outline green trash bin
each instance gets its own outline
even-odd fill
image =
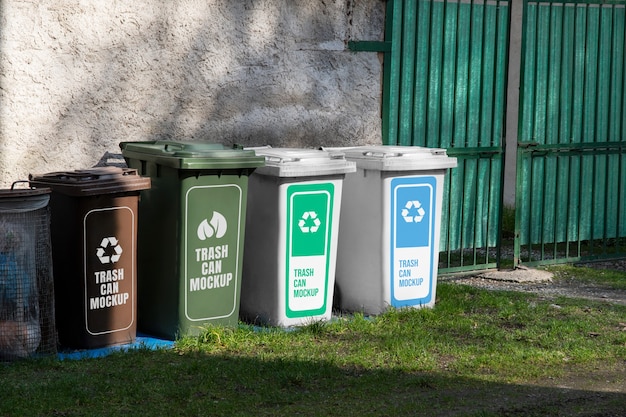
[[[256,155],[254,151],[232,148],[214,143],[164,141],[122,142],[119,146],[128,165],[151,179],[152,188],[142,193],[139,212],[142,219],[138,235],[138,262],[141,268],[138,277],[138,329],[145,333],[170,339],[186,335],[197,335],[206,324],[237,326],[239,318],[242,260],[247,198],[248,177],[256,168],[264,165],[264,157]]]

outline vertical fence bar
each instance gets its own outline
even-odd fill
[[[552,137],[552,143],[559,143],[561,134],[560,129],[560,117],[561,111],[560,88],[561,80],[564,69],[561,59],[563,44],[563,35],[562,28],[564,17],[563,12],[563,8],[551,5],[551,37],[551,52],[550,67],[556,66],[559,70],[551,72],[552,76],[550,80],[550,103],[551,112],[549,112],[548,130],[555,133]],[[560,184],[561,177],[560,174],[560,167],[562,159],[558,154],[552,158],[553,166],[552,170],[555,179],[554,190],[551,194],[550,200],[552,204],[551,211],[551,238],[552,246],[551,259],[558,259],[559,238],[558,234],[559,230],[558,212],[560,199],[557,191],[561,189]]]
[[[610,75],[606,80],[604,84],[608,84],[608,90],[603,94],[607,97],[604,100],[608,109],[604,118],[605,122],[605,127],[603,128],[604,136],[603,141],[610,141],[611,109],[611,95],[613,84],[613,67],[612,63],[613,51],[612,42],[614,26],[613,16],[615,10],[614,6],[610,6],[611,13],[603,13],[603,17],[608,14],[607,18],[609,21],[609,28],[602,43],[605,51],[608,47],[606,67],[609,71]],[[602,253],[608,253],[609,225],[609,206],[611,194],[610,189],[612,185],[610,172],[612,156],[608,151],[605,155],[605,171],[603,229],[603,238]],[[602,56],[602,49],[599,51]]]
[[[567,74],[561,77],[560,95],[564,97],[563,104],[564,109],[560,112],[563,116],[561,119],[561,125],[559,143],[568,143],[573,133],[572,125],[573,109],[572,101],[573,91],[571,87],[574,77],[574,50],[572,38],[573,28],[575,28],[575,8],[572,22],[569,24],[569,16],[572,16],[571,8],[564,8],[561,29],[561,42],[563,46],[561,50],[561,65],[567,69]],[[570,229],[571,209],[574,205],[571,202],[571,177],[573,172],[572,163],[572,156],[565,157],[566,167],[564,171],[566,175],[565,182],[565,194],[563,211],[566,213],[563,231],[563,237],[565,245],[565,258],[570,259]]]
[[[593,28],[588,31],[589,36],[594,35],[596,36],[590,40],[590,47],[587,51],[587,71],[588,75],[587,80],[590,91],[592,109],[592,117],[590,121],[590,126],[588,126],[588,133],[591,142],[598,142],[597,134],[598,114],[598,93],[597,76],[599,68],[600,31],[598,27],[601,21],[598,16],[598,22],[594,22]],[[592,176],[591,199],[589,203],[590,209],[590,230],[588,255],[593,255],[595,250],[596,234],[596,207],[595,202],[598,196],[597,184],[598,168],[598,160],[599,156],[594,154],[592,158]],[[597,9],[587,8],[591,12]],[[595,59],[590,55],[595,54]]]
[[[552,17],[553,3],[545,6],[548,10],[545,19],[546,22],[540,27],[545,27],[545,39],[540,39],[540,43],[549,46],[542,55],[545,61],[541,62],[541,68],[544,73],[542,77],[538,77],[544,85],[542,109],[543,113],[541,123],[542,132],[537,132],[536,137],[536,141],[545,144],[550,142],[551,138],[549,126],[551,99],[550,89],[552,78],[551,76],[552,52],[554,46],[552,43]],[[541,196],[541,203],[540,228],[539,233],[541,260],[546,258],[545,252],[547,243],[545,238],[546,230],[546,218],[548,199],[550,192],[551,181],[542,181],[543,190]],[[543,173],[545,178],[549,177],[548,173],[550,164],[550,158],[547,154],[542,157],[543,165]]]
[[[619,75],[621,71],[621,78],[616,79],[617,86],[614,91],[614,98],[616,105],[616,114],[614,128],[614,136],[616,141],[625,136],[621,129],[624,125],[625,113],[625,95],[624,90],[626,82],[625,53],[626,31],[626,16],[624,8],[616,8],[616,26],[614,42],[615,48],[618,52],[615,61],[616,68],[615,73]],[[623,195],[618,192],[624,189],[623,176],[623,155],[624,151],[622,147],[617,159],[618,171],[616,183],[618,191],[617,202],[616,241],[616,251],[619,253],[624,250],[624,242],[622,229],[623,225],[622,219],[624,211],[622,203]],[[621,20],[619,18],[620,14],[624,16]]]
[[[502,229],[504,205],[504,189],[503,185],[505,180],[504,157],[500,159],[500,172],[498,176],[500,184],[498,197],[495,201],[496,206],[496,225],[497,233],[495,239],[495,255],[497,267],[501,268],[502,245],[503,241],[502,236]],[[504,156],[506,153],[506,141],[503,137],[502,132],[507,132],[506,117],[503,117],[503,121],[499,132],[497,122],[497,105],[493,104],[491,111],[491,119],[493,123],[493,128],[490,133],[491,139],[490,146],[502,146]],[[498,69],[501,57],[501,49],[499,44],[494,45],[495,51],[495,63],[492,74],[493,82],[492,88],[496,96],[500,90],[498,80]],[[500,12],[502,5],[501,1],[497,0],[496,4],[497,10],[495,14],[496,23],[495,24],[496,29],[495,40],[499,39],[502,35],[501,30],[501,17]],[[487,228],[487,252],[489,255],[489,249],[490,235],[493,225],[488,219]],[[507,109],[507,94],[503,94],[502,108]],[[510,43],[509,30],[505,33],[506,44]],[[504,78],[504,85],[508,85],[508,73]],[[506,27],[510,28],[510,20],[506,19]],[[503,60],[508,63],[508,52]],[[484,263],[488,263],[490,258],[487,256]],[[491,210],[488,215],[490,220],[492,217]]]
[[[393,0],[388,3],[387,11],[389,16],[387,24],[388,31],[387,32],[388,38],[392,40],[390,52],[386,54],[388,64],[385,69],[385,82],[387,87],[388,95],[386,114],[383,118],[383,131],[386,135],[386,144],[398,144],[398,127],[400,84],[401,54],[402,19],[403,7],[403,0]]]
[[[416,4],[417,0],[406,0],[402,15],[401,59],[400,82],[400,99],[398,115],[399,120],[398,137],[398,144],[408,146],[412,144],[413,140],[412,112],[413,108],[413,87],[415,83],[416,69],[415,61],[416,37]]]
[[[470,126],[471,124],[470,103],[472,91],[472,73],[474,34],[474,0],[470,0],[469,5],[469,12],[468,33],[469,45],[467,59],[467,71],[465,83],[467,89],[465,96],[465,118],[464,125],[465,129],[464,134],[464,147],[471,146],[471,139]],[[460,267],[465,266],[465,249],[472,249],[466,242],[468,231],[465,227],[461,227],[461,242]],[[470,160],[466,160],[463,176],[466,180],[464,182],[464,188],[468,185],[467,179],[472,179],[471,189],[475,190],[476,171],[475,166],[472,172],[474,175],[470,177],[467,170]],[[465,220],[467,211],[470,211],[472,201],[468,201],[464,199],[462,220]],[[472,159],[470,164],[474,165]]]
[[[578,142],[583,142],[585,139],[585,117],[580,117],[580,113],[585,113],[585,59],[584,52],[586,49],[587,29],[587,8],[583,5],[575,5],[576,17],[576,37],[581,45],[577,49],[576,70],[578,71],[577,86],[579,90],[579,94],[574,96],[581,99],[575,105],[574,113],[578,109],[577,117],[572,120],[579,120],[578,125],[578,137],[573,139]],[[583,232],[582,228],[583,192],[583,178],[581,174],[585,163],[584,153],[578,155],[577,173],[578,179],[578,188],[577,190],[578,204],[576,211],[576,258],[582,257],[582,246]]]

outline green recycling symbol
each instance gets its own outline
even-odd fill
[[[318,217],[317,213],[314,211],[307,211],[303,213],[303,214],[298,223],[300,230],[304,233],[313,233],[317,232],[321,224],[321,222]]]

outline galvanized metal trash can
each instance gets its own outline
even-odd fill
[[[57,341],[54,311],[54,290],[50,249],[50,234],[49,189],[22,189],[13,185],[12,189],[0,190],[0,360],[11,360],[39,355],[55,354],[57,350]]]

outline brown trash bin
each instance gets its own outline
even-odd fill
[[[51,234],[57,329],[61,346],[71,348],[94,348],[134,342],[136,335],[136,247],[138,202],[140,191],[150,188],[150,179],[142,177],[133,169],[114,167],[101,167],[67,172],[55,172],[42,175],[30,175],[31,186],[51,188]]]

